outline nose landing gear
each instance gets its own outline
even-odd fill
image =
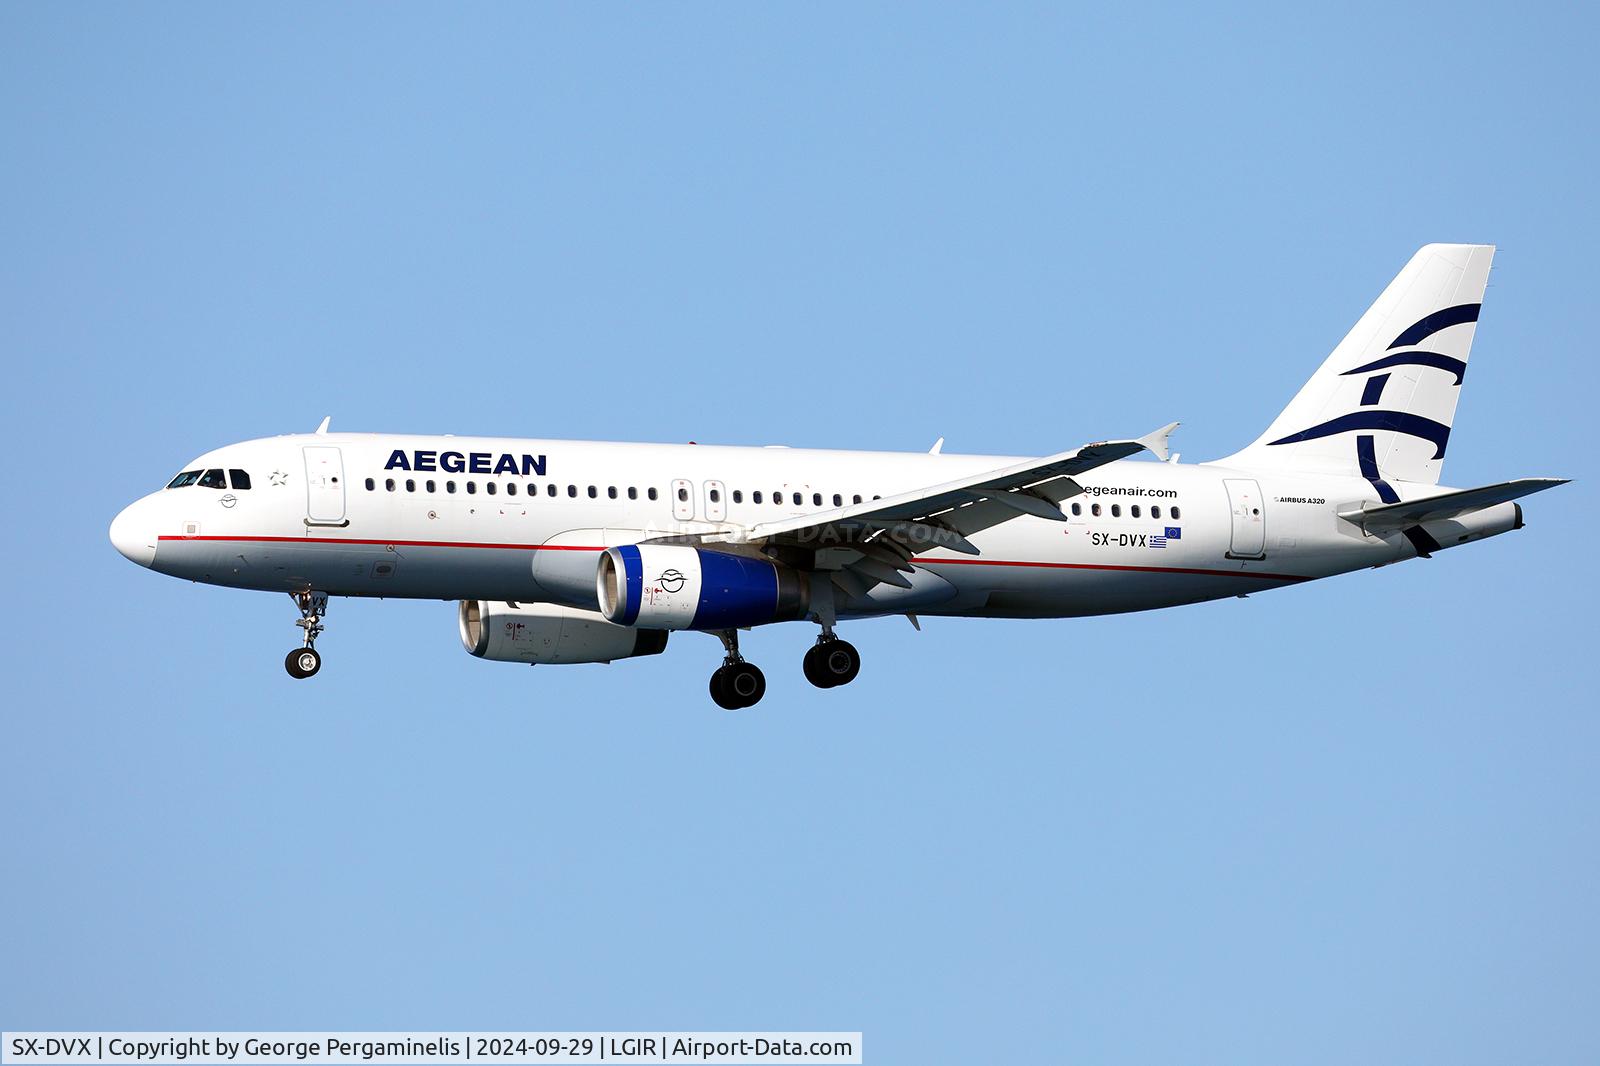
[[[761,700],[766,690],[766,682],[763,672],[753,664],[746,662],[739,653],[737,630],[723,630],[716,633],[723,643],[725,650],[724,664],[711,675],[709,687],[712,698],[724,710],[736,710],[752,706]]]
[[[304,630],[304,647],[289,652],[285,660],[285,668],[290,675],[297,679],[309,678],[320,670],[321,657],[314,647],[316,637],[325,629],[321,622],[328,608],[328,594],[312,591],[290,594],[302,616],[295,624]]]

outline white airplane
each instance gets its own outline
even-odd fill
[[[756,704],[767,687],[762,672],[739,654],[738,631],[774,622],[810,620],[821,632],[802,662],[806,679],[822,689],[850,683],[861,667],[858,651],[835,634],[839,620],[885,615],[1056,618],[1145,610],[1240,595],[1406,560],[1523,527],[1519,498],[1565,481],[1529,478],[1460,491],[1437,485],[1494,247],[1434,244],[1417,253],[1260,438],[1231,457],[1193,466],[1167,455],[1172,423],[1141,438],[1101,442],[1042,458],[941,454],[942,440],[927,454],[340,433],[318,431],[229,445],[196,458],[165,487],[126,507],[110,525],[110,541],[127,559],[167,575],[229,587],[290,593],[299,609],[304,642],[285,659],[289,674],[306,679],[321,668],[316,644],[330,595],[459,600],[459,628],[466,650],[483,659],[535,664],[607,662],[662,652],[671,631],[696,630],[720,637],[726,653],[709,686],[715,703],[729,710]],[[1126,461],[1147,450],[1163,462]]]

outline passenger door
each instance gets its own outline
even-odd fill
[[[1231,544],[1228,556],[1232,558],[1261,559],[1265,557],[1264,503],[1258,483],[1252,479],[1224,479],[1224,485],[1228,495],[1231,514]]]
[[[307,525],[347,526],[345,502],[345,488],[340,448],[325,446],[309,446],[303,448],[307,485]]]

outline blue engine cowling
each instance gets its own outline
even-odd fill
[[[740,628],[805,617],[809,603],[809,584],[804,574],[763,559],[686,546],[646,544],[610,547],[600,555],[595,584],[602,616],[618,625],[674,630],[710,630]]]

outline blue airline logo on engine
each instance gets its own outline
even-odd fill
[[[392,452],[383,469],[428,472],[468,473],[493,475],[508,474],[523,476],[546,475],[546,455],[471,452],[419,450],[408,452],[397,449]]]

